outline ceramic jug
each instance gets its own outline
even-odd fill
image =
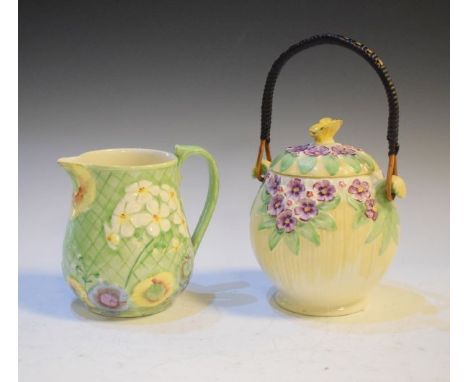
[[[62,267],[64,275],[73,291],[90,310],[101,315],[119,317],[132,317],[152,314],[165,310],[188,283],[193,268],[193,258],[213,214],[218,194],[218,175],[216,163],[212,156],[202,148],[194,146],[175,146],[175,154],[162,151],[145,149],[112,149],[92,151],[73,157],[59,159],[58,163],[69,173],[74,185],[71,213],[64,242]],[[181,165],[190,155],[200,155],[206,159],[209,167],[209,188],[202,214],[192,236],[190,236],[179,191]]]
[[[403,180],[397,176],[398,130],[398,102],[396,90],[383,62],[373,51],[361,43],[340,35],[325,34],[311,37],[292,46],[275,61],[267,77],[263,95],[260,146],[254,171],[256,178],[262,182],[251,211],[251,239],[258,261],[277,288],[274,298],[277,304],[284,309],[305,315],[332,316],[349,314],[363,309],[370,289],[383,275],[395,254],[399,237],[399,217],[393,200],[396,195],[402,197],[407,193]],[[332,44],[347,48],[363,57],[378,74],[384,86],[388,98],[389,112],[387,135],[389,145],[389,158],[386,178],[374,159],[362,149],[338,143],[333,138],[344,122],[337,119],[323,118],[308,129],[315,142],[288,147],[272,161],[270,151],[270,131],[273,94],[276,81],[282,67],[292,57],[303,50],[322,44]],[[263,160],[264,152],[267,159]]]

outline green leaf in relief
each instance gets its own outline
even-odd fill
[[[311,221],[317,228],[325,230],[336,230],[337,227],[334,219],[328,214],[322,211],[320,211],[318,215],[311,220]]]
[[[364,213],[363,211],[361,212],[362,211],[355,213],[355,217],[353,221],[352,227],[355,229],[356,229],[362,226],[370,221]]]
[[[285,242],[287,246],[295,255],[299,254],[300,245],[299,236],[297,232],[295,231],[291,231],[293,232],[285,233]]]
[[[260,214],[266,214],[267,212],[267,205],[263,203],[260,203],[260,204],[257,209],[256,212]]]
[[[270,168],[274,168],[272,167],[274,166],[282,159],[283,155],[281,154],[280,154],[276,156],[273,160],[270,165]]]
[[[344,161],[346,163],[351,167],[356,174],[360,172],[361,168],[361,164],[359,160],[354,156],[352,155],[350,156],[346,155],[348,156],[343,156],[342,158]]]
[[[370,243],[375,240],[378,236],[380,236],[386,227],[385,226],[385,221],[387,217],[385,213],[381,213],[377,219],[374,223],[373,227],[366,240],[366,243]]]
[[[266,191],[266,190],[265,186],[262,186],[262,187],[259,192],[260,192],[260,199],[257,203],[258,205],[255,211],[257,213],[262,214],[266,214],[267,210],[267,206],[271,198],[271,197]],[[256,205],[252,206],[255,207],[255,206]]]
[[[323,160],[325,168],[330,175],[332,176],[336,175],[340,167],[340,164],[338,159],[332,156],[324,156],[322,160]]]
[[[311,222],[309,222],[304,224],[298,225],[296,227],[296,231],[303,237],[310,241],[316,245],[320,245],[320,237],[316,230],[314,226]]]
[[[400,220],[396,209],[394,206],[391,212],[391,220],[393,225],[398,225],[400,224]]]
[[[280,171],[284,172],[285,171],[290,168],[290,167],[293,163],[295,158],[292,154],[288,153],[286,153],[282,158],[279,165],[280,165]]]
[[[358,152],[356,155],[356,156],[362,163],[366,165],[369,171],[374,171],[376,166],[375,165],[375,161],[367,154],[362,152]]]
[[[392,237],[395,243],[399,243],[399,217],[395,207],[389,214],[390,221],[389,224],[389,229]]]
[[[335,209],[339,204],[341,200],[340,196],[336,196],[332,201],[328,202],[323,202],[319,204],[318,205],[318,209],[321,211],[329,211]]]
[[[392,211],[396,211],[396,209],[393,201],[390,201],[387,199],[385,186],[385,180],[381,180],[376,186],[375,197],[376,201],[377,199],[379,211],[384,211],[390,213],[392,213]]]
[[[145,229],[141,228],[136,228],[138,229],[135,229],[133,236],[138,239],[140,239],[144,236],[145,232]]]
[[[379,252],[380,257],[383,254],[387,248],[390,242],[391,236],[391,232],[387,231],[389,230],[384,230],[383,234],[382,243]]]
[[[258,225],[258,229],[261,230],[268,229],[272,228],[276,226],[276,220],[268,215],[265,220],[264,220]]]
[[[167,244],[162,241],[163,240],[159,240],[155,242],[154,248],[161,250],[165,248],[166,248]]]
[[[272,250],[275,248],[281,239],[283,235],[283,232],[276,229],[273,229],[270,234],[268,239],[269,249]]]
[[[390,228],[391,235],[395,243],[398,244],[399,240],[399,229],[398,225],[392,224]]]
[[[266,188],[263,188],[261,192],[261,195],[262,201],[266,203],[267,202],[270,200],[270,195],[267,193]]]
[[[170,243],[174,236],[175,232],[172,230],[170,230],[165,233],[163,233],[164,237],[164,238],[168,244]]]
[[[298,158],[298,164],[299,170],[301,174],[306,174],[310,172],[315,166],[317,161],[316,157],[310,156],[303,156]]]
[[[395,208],[392,201],[389,201],[384,195],[381,199],[377,191],[376,196],[378,209],[379,213],[382,212],[386,214],[390,214],[390,216],[395,209]]]
[[[350,196],[348,196],[347,199],[349,205],[354,209],[359,212],[363,212],[365,208],[364,204],[362,203]]]

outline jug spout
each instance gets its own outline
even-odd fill
[[[72,210],[71,216],[74,218],[89,208],[95,198],[96,190],[95,182],[93,177],[86,167],[79,161],[79,157],[64,157],[57,160],[57,163],[64,168],[71,178],[73,183]]]
[[[75,156],[73,157],[63,157],[58,159],[57,162],[60,165],[64,167],[65,167],[70,164],[77,163],[79,157]]]

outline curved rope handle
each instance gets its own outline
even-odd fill
[[[379,76],[387,94],[389,112],[388,119],[387,139],[389,144],[389,157],[386,181],[386,195],[389,200],[393,200],[394,196],[392,192],[392,175],[397,175],[397,154],[399,150],[398,137],[399,115],[399,107],[396,89],[390,76],[382,60],[369,48],[363,44],[348,37],[334,34],[320,34],[301,41],[291,46],[278,57],[273,64],[268,74],[265,85],[263,94],[261,112],[261,129],[260,144],[256,162],[255,173],[258,180],[263,181],[264,179],[261,173],[261,161],[265,152],[267,160],[271,161],[270,146],[269,148],[273,95],[275,86],[279,73],[288,60],[305,49],[319,45],[326,44],[338,45],[349,49],[358,54],[367,61]]]

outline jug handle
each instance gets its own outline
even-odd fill
[[[398,137],[399,123],[399,106],[397,94],[395,87],[386,67],[381,59],[369,48],[365,45],[348,37],[336,34],[331,34],[319,34],[303,40],[291,46],[278,57],[273,64],[268,74],[264,88],[261,111],[261,130],[260,143],[255,168],[255,175],[258,180],[263,182],[264,178],[262,174],[262,160],[265,153],[268,161],[271,161],[270,144],[270,133],[273,95],[277,79],[282,68],[293,56],[308,48],[324,44],[338,45],[353,51],[366,60],[378,75],[386,91],[389,112],[388,117],[387,139],[389,145],[387,175],[386,180],[386,195],[389,200],[394,200],[395,194],[392,189],[392,180],[394,175],[398,175],[397,166],[397,156],[399,149]]]
[[[193,155],[198,155],[206,159],[209,171],[209,184],[208,191],[203,209],[191,239],[195,252],[196,252],[205,233],[214,212],[218,197],[219,187],[219,176],[216,162],[212,155],[207,151],[199,146],[187,145],[175,145],[175,154],[178,159],[179,170],[187,158]]]

